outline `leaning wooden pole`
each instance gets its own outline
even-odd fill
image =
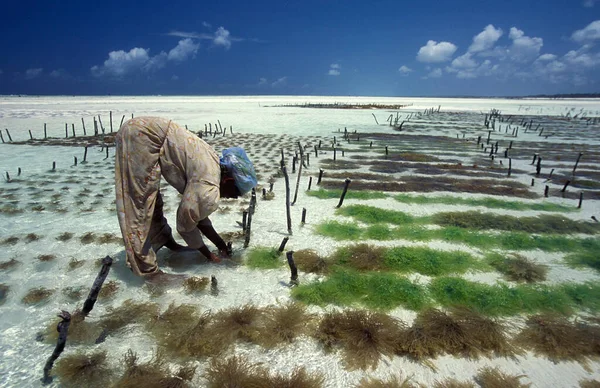
[[[345,183],[345,185],[338,204],[336,207],[336,208],[340,208],[342,205],[346,194],[350,183],[351,183],[351,180],[348,178],[346,178]]]
[[[102,259],[102,266],[94,282],[86,300],[84,303],[81,313],[84,317],[87,316],[94,306],[98,297],[98,295],[107,276],[110,270],[113,260],[110,256],[106,256],[106,257]]]
[[[71,320],[71,316],[69,312],[62,310],[58,316],[62,319],[57,326],[57,330],[59,334],[58,338],[57,343],[53,352],[47,361],[43,369],[43,373],[42,384],[49,384],[52,382],[52,378],[50,375],[51,370],[55,362],[63,351],[66,345],[67,338],[69,325]]]
[[[249,211],[248,214],[247,218],[247,222],[245,230],[245,235],[244,248],[247,248],[249,245],[250,241],[251,229],[251,225],[252,221],[253,211]]]
[[[290,280],[290,284],[291,286],[295,286],[299,284],[298,277],[298,271],[293,258],[294,251],[288,251],[287,253],[286,251],[286,256],[290,269],[291,275]]]
[[[290,207],[290,196],[289,177],[287,171],[287,169],[284,165],[282,168],[282,172],[284,176],[286,191],[286,212],[287,222],[288,234],[292,234],[291,210]]]
[[[303,156],[302,151],[300,155],[301,160],[299,164],[299,167],[297,176],[297,180],[295,189],[294,198],[292,204],[293,205],[296,203],[297,199],[298,192],[300,181],[303,164],[302,161]]]

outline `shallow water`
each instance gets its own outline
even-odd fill
[[[54,346],[35,340],[36,332],[46,330],[60,309],[72,311],[83,302],[70,300],[62,291],[68,287],[84,287],[86,295],[98,271],[97,261],[108,254],[116,260],[108,279],[119,281],[120,288],[114,298],[98,302],[89,320],[96,320],[111,306],[118,306],[128,299],[158,302],[163,310],[171,303],[193,303],[203,310],[218,310],[247,303],[263,306],[286,302],[289,298],[289,272],[284,269],[257,271],[231,262],[220,265],[208,264],[193,255],[180,257],[162,249],[159,253],[160,265],[170,271],[219,278],[220,292],[217,297],[210,294],[188,295],[179,287],[156,296],[125,268],[123,250],[118,243],[100,243],[97,238],[106,233],[119,237],[120,232],[114,209],[114,148],[109,149],[109,159],[99,147],[91,147],[84,165],[82,147],[16,145],[0,144],[0,172],[10,174],[12,182],[0,181],[0,207],[10,206],[21,211],[14,214],[0,213],[0,263],[13,259],[21,263],[13,269],[0,271],[0,283],[11,286],[7,299],[0,307],[0,386],[38,387],[43,366]],[[77,134],[82,135],[81,118],[85,120],[87,133],[93,130],[93,115],[101,115],[106,131],[110,129],[109,114],[112,110],[114,131],[123,116],[155,115],[169,117],[193,131],[203,130],[205,124],[232,126],[234,135],[226,134],[225,139],[234,139],[241,134],[253,146],[247,146],[255,162],[265,164],[263,183],[277,165],[280,135],[301,136],[303,142],[310,144],[341,137],[339,130],[387,134],[394,133],[390,127],[376,124],[373,113],[381,124],[396,111],[369,110],[315,109],[271,106],[312,102],[413,104],[399,112],[402,118],[441,105],[441,111],[468,112],[463,117],[445,116],[443,120],[412,118],[406,130],[412,135],[436,135],[454,138],[462,133],[469,137],[486,136],[482,114],[493,108],[507,114],[599,117],[600,100],[533,100],[334,97],[287,97],[249,96],[245,97],[0,97],[0,127],[7,142],[6,127],[15,141],[27,141],[30,128],[36,138],[43,136],[43,125],[47,123],[48,137],[63,137],[65,122],[71,137],[71,123],[75,124]],[[381,377],[401,371],[414,375],[413,381],[428,384],[445,377],[471,378],[482,365],[501,365],[506,372],[527,374],[535,386],[573,385],[582,378],[600,378],[598,364],[594,363],[590,374],[580,364],[566,363],[553,364],[544,359],[530,355],[516,360],[499,359],[474,361],[444,357],[435,361],[438,373],[399,357],[381,363],[378,369],[369,374]],[[300,364],[326,374],[326,386],[344,387],[357,383],[366,373],[362,371],[347,372],[341,365],[339,355],[325,353],[313,339],[303,339],[287,347],[268,352],[252,345],[237,345],[236,353],[249,355],[253,361],[262,361],[277,372],[288,373]],[[292,208],[294,231],[286,248],[293,250],[313,248],[325,255],[344,244],[313,234],[312,225],[328,219],[342,219],[333,213],[337,200],[325,201],[306,196],[301,189],[298,204]],[[252,246],[278,246],[286,232],[283,182],[280,178],[273,187],[277,200],[270,202],[259,201],[253,224]],[[133,327],[108,338],[102,345],[67,347],[66,353],[79,349],[108,349],[111,364],[118,369],[121,356],[130,348],[138,352],[143,360],[149,359],[156,343],[139,328]],[[571,166],[582,144],[598,144],[598,126],[587,126],[566,121],[564,128],[557,125],[549,139],[530,133],[517,139],[521,147],[534,147],[537,143],[573,144]],[[217,213],[211,218],[219,232],[239,232],[240,210],[244,205],[239,201],[226,204],[231,210]],[[600,280],[595,272],[570,269],[562,273],[560,265],[551,271],[550,282]],[[20,302],[29,289],[42,286],[56,291],[44,305],[28,306]],[[436,210],[375,199],[372,205],[397,209],[420,215]],[[166,217],[172,221],[178,204],[178,194],[171,188],[165,188]],[[590,201],[573,218],[589,219],[592,214],[600,215],[598,201]],[[317,159],[312,159],[301,184],[305,188],[309,176],[318,173]],[[390,313],[410,323],[415,313],[399,308]],[[513,168],[531,171],[530,159],[514,160]],[[474,274],[470,279],[493,283],[498,277]],[[298,225],[303,206],[309,210],[307,226]],[[555,256],[537,253],[540,261],[555,264]],[[589,157],[582,162],[598,170],[599,160]],[[207,364],[198,361],[197,385],[203,381],[199,376]],[[41,262],[38,257],[45,254],[56,255],[53,261]],[[81,267],[70,270],[71,260],[85,260]],[[523,175],[513,179],[528,184],[531,176]],[[319,278],[314,275],[301,275],[303,283]],[[511,137],[501,133],[493,135],[506,143]],[[74,234],[68,241],[59,241],[64,232]],[[555,202],[573,204],[573,200],[550,198]],[[91,232],[96,238],[89,244],[84,237]],[[33,242],[28,236],[32,232],[39,236]],[[235,251],[244,256],[239,241]],[[258,138],[257,134],[271,134],[276,136]],[[345,200],[349,205],[359,201]],[[411,147],[424,146],[416,142]]]

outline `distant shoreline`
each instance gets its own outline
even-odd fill
[[[447,99],[454,99],[458,98],[465,99],[600,99],[600,93],[582,93],[580,94],[548,94],[520,96],[482,96],[462,95],[440,96],[426,96],[422,95],[416,96],[379,96],[345,95],[264,95],[260,94],[254,95],[185,95],[178,94],[168,95],[161,94],[135,95],[114,95],[110,94],[94,95],[54,95],[50,94],[46,95],[38,94],[33,95],[23,94],[0,94],[0,98],[5,97],[23,97],[27,98],[36,97],[309,97],[313,98],[326,97],[353,98],[424,98]]]

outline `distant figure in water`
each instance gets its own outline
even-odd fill
[[[153,279],[169,277],[157,267],[156,252],[163,246],[176,251],[190,249],[199,250],[209,261],[220,262],[220,257],[229,257],[227,245],[215,230],[208,216],[217,209],[220,197],[235,198],[246,193],[256,185],[256,175],[252,165],[242,148],[234,147],[224,150],[222,158],[203,140],[171,120],[155,117],[140,117],[126,121],[116,134],[115,184],[116,188],[116,205],[119,222],[124,241],[128,265],[135,274]],[[159,187],[161,176],[182,195],[176,218],[177,231],[187,244],[187,248],[179,244],[173,238],[171,228],[163,214],[163,202]],[[219,249],[219,255],[210,251],[203,241],[202,233]]]

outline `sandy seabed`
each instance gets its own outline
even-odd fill
[[[483,258],[483,250],[466,245],[434,240],[426,243],[404,240],[339,241],[317,234],[314,226],[334,219],[345,223],[353,219],[336,214],[337,198],[326,200],[307,195],[308,179],[313,177],[312,190],[318,190],[316,182],[320,167],[325,170],[323,181],[344,183],[344,179],[327,177],[332,174],[374,173],[366,160],[387,160],[384,149],[389,145],[389,157],[404,152],[434,156],[440,160],[429,164],[454,163],[504,175],[508,167],[502,151],[513,141],[511,181],[524,185],[534,198],[495,197],[505,199],[577,206],[580,192],[585,191],[582,209],[562,215],[577,221],[592,222],[591,217],[600,217],[600,186],[576,187],[576,181],[561,194],[565,180],[579,153],[585,152],[578,168],[600,177],[600,100],[519,100],[316,97],[0,97],[0,123],[5,143],[0,145],[0,170],[5,177],[0,184],[0,262],[19,261],[14,268],[0,270],[0,284],[10,287],[0,305],[0,385],[4,387],[39,387],[42,369],[54,346],[47,341],[36,341],[37,333],[46,331],[60,310],[75,311],[84,301],[69,299],[63,292],[69,287],[89,289],[98,272],[97,261],[108,254],[116,260],[106,281],[117,281],[120,287],[114,296],[99,300],[88,320],[94,321],[125,301],[156,302],[163,311],[172,303],[196,305],[199,310],[215,312],[248,304],[260,307],[285,304],[291,300],[288,267],[265,270],[252,269],[243,264],[249,251],[257,247],[278,247],[284,237],[290,237],[285,250],[313,249],[324,257],[357,241],[382,246],[425,246],[441,250],[461,250]],[[93,130],[93,116],[101,116],[106,133],[110,132],[108,112],[112,112],[114,132],[123,117],[150,115],[169,117],[195,132],[222,124],[227,133],[205,138],[218,151],[229,145],[243,146],[256,165],[260,186],[269,189],[269,178],[273,183],[274,200],[264,200],[259,189],[249,248],[244,249],[241,237],[233,240],[236,259],[213,265],[192,254],[176,255],[163,248],[158,254],[160,266],[168,272],[218,279],[219,293],[188,294],[180,285],[156,293],[127,270],[114,205],[114,149],[91,145],[83,164],[83,146],[56,145],[10,144],[5,128],[9,129],[13,142],[27,142],[31,135],[40,140],[45,122],[49,136],[61,140],[75,126],[78,138],[82,136],[82,116],[89,135]],[[468,358],[441,356],[424,363],[398,356],[382,357],[375,369],[347,370],[340,351],[325,352],[320,342],[308,336],[302,336],[289,345],[268,349],[239,341],[221,357],[240,354],[276,373],[286,375],[298,367],[324,375],[324,387],[354,387],[366,376],[385,379],[394,375],[428,387],[447,378],[471,382],[483,366],[499,367],[505,373],[525,376],[521,381],[535,387],[573,387],[583,380],[600,380],[600,364],[596,358],[585,364],[572,361],[552,361],[528,351],[511,358],[496,357]],[[144,361],[151,359],[158,346],[139,321],[109,336],[102,344],[68,344],[61,358],[79,351],[107,350],[109,366],[121,371],[123,355],[131,348]],[[343,205],[363,204],[423,217],[441,212],[477,210],[521,217],[542,214],[537,211],[511,211],[461,205],[419,205],[396,202],[390,198],[363,200],[346,198]],[[598,273],[587,267],[572,268],[563,263],[563,254],[535,250],[522,253],[530,260],[550,267],[545,284],[598,282]],[[294,194],[298,170],[293,174],[291,162],[299,141],[312,156],[301,174],[297,202],[291,209],[293,235],[287,233],[284,180],[277,171],[283,148]],[[211,218],[218,232],[241,234],[242,211],[248,207],[248,197],[222,203]],[[337,110],[273,106],[309,102],[409,104],[399,112],[383,110]],[[518,119],[509,131],[504,122],[497,121],[490,137],[502,145],[494,161],[477,144],[478,136],[484,144],[489,134],[483,119],[493,108]],[[462,278],[487,284],[506,283],[499,272],[467,271]],[[55,291],[44,304],[27,305],[21,301],[28,291],[38,286]],[[169,221],[174,218],[180,196],[164,182],[165,212]],[[454,176],[449,172],[431,176],[406,166],[401,171],[384,173],[400,182],[411,177]],[[206,358],[193,361],[197,371],[190,385],[203,387],[208,381],[202,376],[210,363]],[[445,194],[463,198],[488,198],[482,193],[414,191],[407,194],[434,196]],[[399,307],[385,313],[411,325],[417,312]],[[513,326],[513,334],[523,327],[526,315],[500,318]],[[300,284],[325,281],[326,276],[300,272]],[[325,312],[348,308],[336,306],[308,306],[310,312],[322,316]],[[531,157],[537,152],[544,158],[542,175],[538,177]],[[404,121],[403,131],[396,131],[385,122],[390,115]],[[432,279],[412,272],[407,278],[425,285]],[[337,143],[336,162],[332,162],[334,136]],[[303,208],[307,210],[306,224],[300,223]],[[544,186],[549,185],[550,197],[543,198]],[[321,142],[318,158],[312,149]],[[345,127],[352,141],[343,140]],[[534,124],[527,132],[525,118]],[[59,378],[50,386],[62,386]],[[555,180],[547,178],[553,168]],[[81,266],[71,264],[82,259]],[[513,137],[515,127],[521,132]],[[44,261],[42,255],[54,256]]]

